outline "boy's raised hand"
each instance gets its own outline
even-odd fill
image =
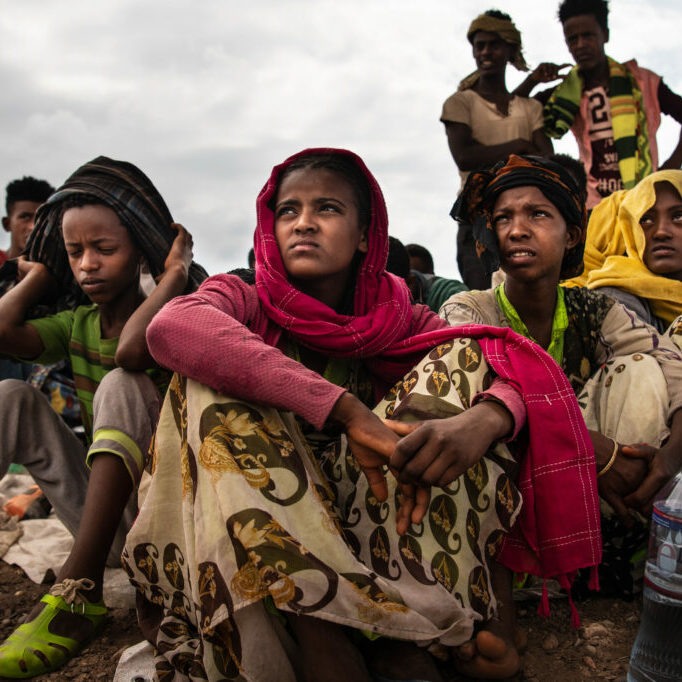
[[[193,244],[192,237],[180,223],[170,223],[177,233],[164,263],[164,271],[156,278],[157,286],[132,314],[121,331],[115,357],[116,365],[130,371],[139,371],[154,367],[155,363],[149,352],[146,342],[146,329],[156,313],[169,301],[174,297],[182,294],[187,285],[189,269],[193,257],[192,248]]]
[[[543,62],[536,67],[514,91],[513,94],[523,97],[529,97],[532,90],[538,85],[542,83],[550,83],[556,80],[564,80],[570,72],[559,73],[573,65],[566,63],[559,65],[549,62]]]
[[[193,239],[190,233],[180,223],[171,223],[171,227],[176,230],[177,234],[174,240],[168,255],[164,263],[164,273],[176,267],[181,267],[187,277],[193,258]]]
[[[26,256],[22,255],[17,258],[17,281],[20,282],[30,274],[28,273],[33,273],[32,276],[44,283],[46,288],[57,283],[48,268],[43,263],[36,261],[31,261],[27,260]]]
[[[25,324],[28,312],[32,306],[40,302],[51,292],[57,289],[56,279],[44,264],[26,260],[24,255],[17,259],[17,276],[18,284],[5,293],[0,299],[0,353],[17,356],[28,360],[36,357],[44,350],[44,345],[35,327]]]

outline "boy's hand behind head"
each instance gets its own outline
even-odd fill
[[[43,263],[35,261],[28,261],[26,256],[17,257],[17,281],[20,282],[30,274],[32,278],[43,280],[46,287],[51,285],[56,286],[57,282],[47,267]]]
[[[193,257],[193,240],[191,235],[180,223],[171,223],[171,227],[177,231],[177,235],[174,240],[164,264],[164,272],[167,272],[175,267],[181,268],[186,280]]]

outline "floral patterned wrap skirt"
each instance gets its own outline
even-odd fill
[[[158,679],[294,680],[291,643],[281,614],[289,612],[320,618],[373,635],[410,640],[422,645],[457,645],[470,638],[475,622],[491,618],[497,606],[491,590],[489,563],[522,507],[515,481],[518,466],[505,445],[497,444],[480,462],[445,489],[433,489],[429,510],[423,522],[399,537],[395,517],[399,497],[394,477],[388,472],[389,499],[378,503],[341,435],[314,438],[303,434],[300,422],[293,414],[222,396],[204,386],[176,375],[166,397],[152,451],[152,479],[147,497],[127,541],[122,561],[138,593],[138,614],[145,636],[155,645]],[[489,386],[492,378],[476,340],[459,339],[434,348],[374,409],[378,416],[406,420],[450,417],[469,407],[472,397]]]

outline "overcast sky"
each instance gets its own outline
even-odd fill
[[[194,234],[195,256],[211,274],[244,265],[255,223],[255,198],[275,163],[308,146],[346,146],[361,155],[380,182],[386,196],[392,233],[405,242],[421,242],[433,251],[439,274],[456,276],[454,226],[448,214],[459,183],[439,118],[442,103],[474,65],[465,31],[473,17],[491,6],[510,12],[522,34],[527,61],[533,66],[544,60],[569,61],[553,1],[526,0],[487,2],[464,0],[253,0],[244,3],[233,0],[105,0],[95,3],[83,0],[2,2],[0,50],[1,107],[0,112],[0,185],[28,173],[58,185],[81,164],[101,154],[133,162],[145,171],[163,194],[175,218]],[[679,38],[682,4],[677,0],[611,0],[609,55],[621,61],[632,57],[660,74],[674,91],[682,93]],[[676,123],[667,121],[658,134],[663,159],[673,148],[679,133]],[[570,135],[554,146],[560,151],[576,153]],[[507,84],[514,87],[523,77],[509,66]],[[3,232],[0,247],[9,244]]]

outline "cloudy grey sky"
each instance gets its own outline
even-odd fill
[[[151,177],[166,199],[175,218],[194,233],[196,258],[212,273],[243,265],[252,240],[255,198],[274,164],[307,146],[343,146],[358,152],[376,175],[386,195],[392,232],[405,242],[418,241],[432,249],[439,273],[456,276],[454,226],[448,215],[458,183],[439,118],[442,102],[474,65],[465,35],[470,20],[492,6],[510,12],[523,34],[526,57],[532,66],[543,60],[569,61],[556,15],[556,2],[529,0],[347,0],[145,0],[60,1],[26,0],[1,4],[0,79],[3,100],[0,112],[0,185],[27,173],[58,184],[85,161],[102,154],[136,163]],[[679,0],[612,0],[610,55],[621,61],[635,56],[640,64],[659,72],[673,90],[682,94],[679,38],[682,10]],[[671,151],[678,137],[677,125],[667,121],[658,134],[663,158]],[[575,153],[575,144],[568,137],[555,146],[561,151]],[[508,85],[514,86],[522,77],[509,66]]]

